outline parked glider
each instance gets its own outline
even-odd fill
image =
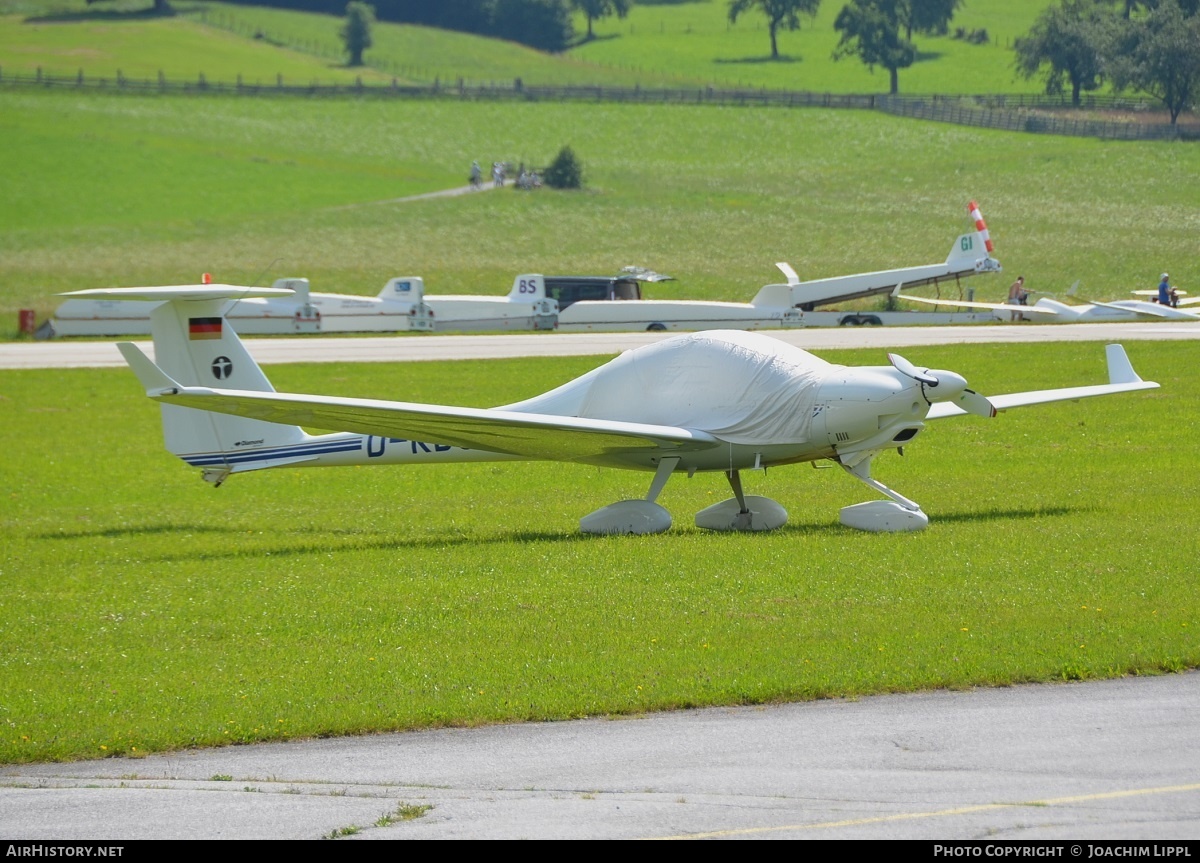
[[[1044,322],[1063,323],[1074,323],[1098,321],[1109,322],[1157,319],[1180,320],[1200,320],[1200,315],[1180,309],[1140,300],[1119,300],[1111,302],[1090,301],[1079,305],[1071,305],[1048,296],[1042,296],[1033,305],[1022,305],[1007,303],[993,303],[934,298],[919,297],[901,293],[904,284],[898,284],[892,292],[894,298],[929,305],[976,309],[988,309],[998,312],[1008,312]],[[1067,292],[1069,296],[1073,294],[1073,289]]]
[[[853,367],[832,364],[770,336],[740,331],[712,331],[674,336],[631,351],[547,393],[517,403],[485,409],[276,392],[221,313],[228,295],[217,286],[150,290],[128,298],[163,301],[152,313],[156,364],[130,342],[118,346],[150,397],[161,403],[166,447],[218,486],[232,473],[275,467],[534,460],[573,462],[654,472],[645,499],[619,501],[582,518],[581,530],[592,533],[654,533],[669,529],[672,517],[655,501],[672,473],[725,472],[735,496],[696,514],[696,526],[719,530],[763,530],[783,526],[788,513],[772,499],[743,494],[740,471],[828,459],[887,498],[842,508],[842,524],[871,531],[919,530],[929,522],[919,506],[871,477],[873,457],[912,442],[929,420],[971,413],[985,418],[1014,407],[1154,388],[1159,384],[1140,380],[1119,344],[1107,347],[1109,384],[983,397],[956,372],[921,368],[892,353],[889,366]],[[300,426],[335,430],[332,434],[309,435]]]
[[[306,278],[277,279],[270,294],[248,287],[231,294],[225,316],[241,335],[346,332],[554,330],[566,332],[696,330],[720,328],[769,329],[860,324],[926,324],[975,322],[980,316],[969,313],[876,312],[872,313],[813,311],[819,307],[888,292],[899,281],[910,287],[947,282],[1000,270],[989,235],[975,202],[968,207],[976,229],[956,238],[944,262],[803,281],[789,264],[777,263],[787,282],[764,285],[749,303],[643,298],[641,283],[667,281],[671,278],[641,268],[627,267],[613,276],[549,276],[529,272],[516,277],[507,296],[426,294],[423,279],[412,276],[390,278],[376,297],[312,292]],[[121,302],[157,289],[140,288],[69,291],[54,317],[39,328],[39,337],[91,335],[139,335],[149,333],[153,301]]]

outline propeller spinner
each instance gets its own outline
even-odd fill
[[[903,374],[921,383],[923,395],[930,404],[951,401],[967,412],[988,418],[995,417],[996,409],[986,397],[968,388],[966,379],[953,371],[922,368],[917,367],[900,355],[888,353],[888,358],[893,367]]]

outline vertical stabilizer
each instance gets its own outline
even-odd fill
[[[157,366],[181,385],[268,392],[275,390],[222,314],[226,299],[168,300],[150,314]],[[308,437],[300,428],[163,404],[161,408],[165,442],[168,450],[192,463],[198,463],[187,456],[227,454],[300,443]],[[207,461],[210,466],[224,464],[228,461],[213,457]]]

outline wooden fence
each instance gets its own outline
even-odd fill
[[[1073,107],[1068,100],[1027,95],[943,96],[892,96],[873,94],[836,94],[764,89],[682,88],[524,85],[520,79],[498,83],[443,82],[437,79],[431,84],[371,83],[359,80],[346,84],[288,81],[278,74],[273,82],[247,81],[238,76],[234,82],[210,81],[202,73],[194,80],[167,79],[161,71],[155,79],[134,79],[117,72],[112,78],[85,76],[82,70],[73,76],[44,74],[40,68],[35,74],[8,74],[0,67],[0,86],[137,92],[238,94],[243,95],[354,96],[388,98],[452,98],[469,100],[578,101],[612,103],[665,104],[709,104],[751,106],[839,108],[882,111],[894,115],[964,125],[1024,132],[1125,140],[1200,139],[1200,126],[1193,122],[1179,125],[1063,118],[1052,114]],[[1079,105],[1086,110],[1146,111],[1152,106],[1141,100],[1108,96],[1088,96]]]

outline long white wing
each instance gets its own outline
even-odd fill
[[[719,440],[706,432],[677,427],[516,412],[376,400],[182,386],[170,378],[130,342],[117,345],[152,399],[177,405],[282,424],[424,441],[553,461],[602,461],[627,454],[663,453],[668,455],[717,447]]]
[[[1026,314],[1057,315],[1057,311],[1043,307],[954,300],[919,297],[897,293],[892,294],[898,299],[938,306],[947,306],[995,310]]]
[[[1122,345],[1106,345],[1106,355],[1110,382],[1108,384],[1016,393],[988,397],[988,401],[999,411],[1018,407],[1158,388],[1160,384],[1142,380],[1134,370]],[[968,412],[951,402],[940,402],[932,405],[926,419],[935,419],[963,415]]]

